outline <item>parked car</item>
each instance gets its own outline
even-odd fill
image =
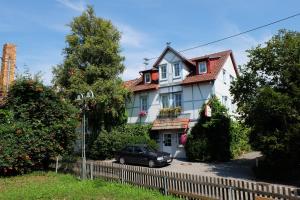
[[[153,167],[160,166],[164,166],[172,162],[172,158],[170,154],[166,152],[157,151],[152,149],[145,145],[129,145],[127,146],[117,153],[115,157],[118,162],[122,164],[128,163],[129,164],[135,164],[146,165],[152,168]]]

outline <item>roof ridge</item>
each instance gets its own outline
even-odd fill
[[[233,50],[229,49],[227,50],[226,50],[218,52],[208,54],[202,55],[204,56],[199,56],[188,59],[191,60],[195,60],[203,58],[205,58],[215,55],[227,53],[225,54],[230,53],[232,53],[232,51]]]

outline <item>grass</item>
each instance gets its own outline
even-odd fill
[[[142,199],[147,200],[157,200],[155,199],[167,200],[176,199],[170,196],[164,196],[157,191],[139,188],[129,185],[124,185],[114,182],[107,182],[103,180],[89,180],[81,181],[77,179],[72,175],[58,174],[51,172],[46,173],[42,172],[31,173],[26,175],[0,179],[0,199],[7,200],[16,199],[29,200],[40,199],[67,200],[85,199],[102,200],[114,199],[119,200],[138,200]]]

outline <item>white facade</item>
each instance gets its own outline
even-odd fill
[[[189,128],[193,127],[199,116],[199,111],[202,107],[204,103],[214,95],[216,95],[232,114],[235,110],[235,106],[231,104],[232,100],[232,96],[229,91],[230,85],[230,79],[236,79],[236,74],[231,56],[228,56],[223,66],[214,80],[189,84],[182,84],[183,80],[190,74],[190,70],[181,57],[169,50],[160,61],[157,66],[159,70],[159,74],[158,89],[154,90],[135,92],[131,102],[127,103],[128,123],[152,123],[158,119],[159,112],[166,104],[168,98],[168,106],[173,107],[180,105],[181,109],[181,114],[179,117],[190,118]],[[161,150],[171,153],[173,157],[180,158],[185,158],[185,154],[184,147],[179,144],[180,136],[183,130],[159,130],[156,140],[159,144]],[[139,116],[139,114],[145,107],[145,100],[141,99],[147,99],[147,114],[144,116]],[[225,70],[225,76],[223,76],[223,70]],[[176,71],[177,76],[173,75]],[[174,65],[177,65],[175,70]],[[225,101],[225,96],[228,100]],[[178,74],[178,67],[180,71]]]

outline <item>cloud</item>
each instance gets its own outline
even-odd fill
[[[72,0],[74,1],[70,0],[55,0],[59,3],[67,7],[68,8],[78,12],[83,12],[85,8],[85,4],[82,0],[76,1]]]
[[[121,40],[121,44],[126,47],[135,47],[139,48],[143,46],[144,43],[149,40],[149,37],[144,33],[140,31],[139,31],[132,27],[126,24],[120,23],[116,22],[118,23],[115,23],[118,29],[121,31],[122,35]]]

